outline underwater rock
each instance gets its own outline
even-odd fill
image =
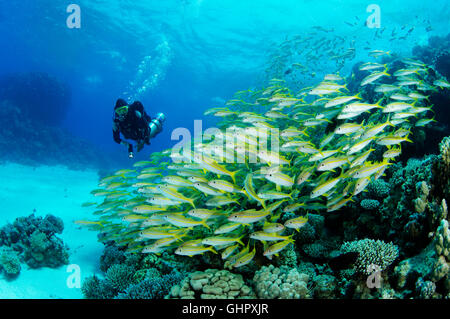
[[[433,270],[435,259],[435,254],[434,249],[432,244],[431,244],[423,250],[417,255],[407,259],[400,261],[397,266],[395,266],[393,274],[396,289],[401,290],[407,289],[411,290],[415,289],[415,284],[418,278],[428,278]]]
[[[323,274],[325,275],[319,275],[315,277],[314,282],[314,286],[313,290],[314,298],[323,299],[332,299],[336,298],[337,279],[333,276],[331,275],[327,275]]]
[[[251,288],[245,285],[242,275],[232,273],[226,270],[208,269],[203,272],[199,271],[194,272],[184,279],[182,283],[173,287],[172,288],[169,298],[194,299],[241,299],[256,298]]]
[[[108,158],[103,152],[98,150],[94,145],[87,141],[75,136],[65,129],[54,126],[49,126],[38,121],[34,121],[31,117],[24,116],[18,107],[8,101],[2,101],[0,98],[0,125],[2,129],[0,132],[0,161],[6,161],[28,165],[64,165],[68,167],[76,169],[97,168],[105,168],[114,165],[116,160],[113,158]]]
[[[23,117],[31,118],[34,123],[38,122],[48,125],[59,125],[64,119],[71,101],[71,92],[69,86],[49,74],[41,72],[32,72],[30,73],[22,73],[7,75],[0,79],[0,100],[7,100],[18,107]]]
[[[253,279],[256,293],[258,298],[267,299],[301,299],[310,298],[311,294],[308,288],[309,275],[303,273],[299,273],[295,268],[292,269],[286,266],[282,266],[278,268],[271,265],[267,266],[263,266],[260,270],[256,272]]]

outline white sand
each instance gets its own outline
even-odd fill
[[[43,217],[47,214],[52,214],[62,219],[64,223],[64,232],[58,235],[69,247],[69,264],[75,264],[80,267],[81,279],[99,272],[99,258],[103,250],[103,245],[97,241],[97,233],[82,228],[72,222],[75,220],[92,218],[93,208],[82,208],[81,203],[88,201],[95,201],[95,197],[90,194],[91,190],[97,187],[98,176],[95,171],[75,171],[62,167],[51,167],[47,166],[33,167],[14,164],[0,165],[0,227],[20,216],[28,216],[36,210],[35,215]],[[66,281],[69,275],[66,265],[55,269],[48,268],[30,269],[23,263],[20,275],[15,279],[7,281],[0,274],[0,298],[82,298],[81,288],[68,288]]]

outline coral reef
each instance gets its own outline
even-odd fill
[[[436,156],[438,142],[449,129],[437,123],[423,129],[411,116],[405,124],[387,130],[412,137],[416,144],[403,143],[400,155],[390,162],[388,167],[371,176],[366,191],[350,196],[358,181],[352,180],[334,193],[324,194],[328,201],[313,202],[308,194],[330,176],[338,176],[339,172],[323,173],[324,179],[306,178],[310,183],[296,184],[292,193],[280,196],[297,199],[309,220],[295,231],[287,230],[280,234],[293,237],[294,243],[289,240],[282,251],[271,259],[261,256],[268,244],[256,242],[251,264],[224,270],[220,254],[205,254],[192,257],[175,256],[183,247],[171,231],[182,232],[187,229],[192,251],[204,249],[200,244],[209,245],[220,251],[221,245],[206,244],[218,226],[215,221],[201,218],[201,222],[194,219],[173,222],[156,214],[147,214],[151,225],[167,225],[174,244],[165,246],[151,238],[139,238],[138,243],[129,244],[144,227],[140,219],[134,215],[119,227],[114,221],[103,229],[106,238],[118,240],[107,245],[100,264],[106,279],[91,278],[84,283],[85,296],[116,298],[162,298],[168,294],[168,298],[310,298],[416,298],[425,299],[450,297],[448,202],[450,187],[449,149],[450,137],[444,138],[439,145],[440,154]],[[433,104],[437,120],[445,123],[449,113],[448,106],[450,102],[447,89],[435,87],[434,81],[450,74],[448,38],[430,38],[428,46],[416,47],[414,54],[432,66],[414,73],[421,77],[419,82],[428,83],[430,89],[421,90],[425,100]],[[179,174],[197,180],[228,177],[241,189],[250,186],[244,178],[249,166],[215,166],[215,170],[207,171],[212,163],[182,167],[163,160],[170,152],[162,152],[150,158],[151,162],[162,165],[148,169],[159,169],[165,174]],[[239,118],[244,109],[260,120],[259,110],[247,108],[238,101],[261,107],[277,101],[300,103],[290,93],[282,84],[273,84],[257,101],[243,93],[226,106],[239,105],[238,109],[219,108],[207,111],[226,118],[221,124],[220,128],[228,128],[230,123],[248,127]],[[361,64],[356,64],[346,82],[349,92],[370,103],[386,102],[392,95],[375,91],[376,85],[360,85],[368,74],[360,70]],[[211,198],[190,189],[181,194],[165,191],[164,186],[158,186],[159,193],[197,209]],[[214,206],[221,212],[237,206],[238,211],[274,204],[270,199],[265,201],[243,196],[233,186],[233,192],[237,193],[234,203]],[[377,61],[388,66],[391,74],[412,66],[393,53]],[[318,146],[313,151],[324,149],[319,143],[323,136],[336,128],[336,121],[332,115],[326,128],[317,129],[308,142]],[[296,206],[288,205],[276,212],[270,222],[283,223],[298,216],[295,212]],[[310,155],[298,156],[292,151],[289,155],[289,173],[296,171],[296,177],[303,173],[302,165]],[[393,118],[380,114],[362,114],[354,123],[388,123]],[[252,171],[253,185],[263,195],[268,183],[255,167]],[[383,155],[384,146],[372,144],[373,150],[365,162],[369,165]],[[126,178],[119,174],[111,177],[125,184],[147,172],[138,168],[134,177]],[[133,189],[134,194],[158,206],[158,198],[146,196],[144,189]],[[274,125],[282,117],[284,108],[295,104],[285,104],[270,115],[275,119],[267,121]],[[240,244],[243,232],[239,231],[228,237],[240,242],[236,246],[247,254],[250,246]],[[176,179],[175,189],[193,186],[188,181]],[[329,199],[344,200],[344,204],[334,211],[334,205],[328,205]],[[258,230],[255,225],[245,224],[247,235]],[[410,87],[399,89],[404,94],[419,93]],[[128,254],[152,249],[159,254]],[[395,84],[395,77],[387,76],[383,84]],[[194,230],[184,224],[197,223],[202,226]],[[334,145],[338,152],[343,149],[344,142]],[[428,112],[421,115],[430,120],[433,115]],[[294,120],[303,116],[301,112],[292,116]],[[129,206],[138,209],[132,202]],[[417,99],[414,106],[421,104]],[[278,89],[279,95],[272,94]],[[291,100],[282,100],[288,96]]]
[[[445,36],[433,36],[428,39],[428,45],[418,45],[413,48],[412,53],[424,62],[432,66],[431,72],[435,74],[437,72],[450,79],[450,52],[449,48],[450,38],[450,33]],[[448,125],[450,118],[450,111],[448,107],[450,100],[449,95],[444,91],[434,89],[436,90],[431,91],[429,99],[431,103],[435,105],[435,115],[439,129],[435,129],[432,127],[425,129],[427,143],[424,145],[423,152],[435,153],[436,146],[443,137],[450,135],[450,128]]]
[[[449,253],[450,235],[447,220],[443,219],[437,228],[433,239],[425,249],[420,254],[404,260],[397,265],[394,270],[394,277],[397,289],[404,291],[405,296],[409,296],[424,299],[450,297]]]
[[[269,266],[267,260],[255,259],[253,264],[227,271],[221,269],[215,257],[199,256],[192,258],[170,254],[166,251],[159,255],[130,253],[123,247],[116,246],[114,241],[105,242],[105,251],[101,258],[101,269],[104,273],[105,280],[95,276],[87,279],[83,284],[83,292],[86,298],[298,298],[360,298],[375,299],[410,298],[425,299],[448,298],[450,291],[448,210],[446,198],[442,195],[448,186],[441,188],[436,185],[440,180],[436,176],[443,176],[444,166],[443,156],[430,155],[420,159],[411,159],[405,164],[399,163],[391,165],[384,177],[370,182],[366,191],[355,197],[355,202],[335,213],[319,214],[309,213],[309,222],[294,235],[297,245],[289,244]],[[379,271],[379,287],[371,287],[367,281]],[[376,201],[379,205],[373,209],[365,206],[364,202]],[[367,269],[373,263],[379,268]],[[283,218],[290,218],[289,213]]]
[[[43,218],[32,214],[26,217],[18,217],[12,224],[8,224],[0,229],[0,246],[8,247],[18,255],[18,258],[32,268],[49,267],[55,268],[68,263],[69,259],[68,248],[56,234],[62,233],[64,226],[61,219],[52,215],[47,215]]]
[[[184,264],[179,260],[180,256],[167,255],[163,256],[134,254],[117,247],[113,241],[106,241],[103,253],[100,258],[100,269],[102,272],[101,276],[97,275],[93,275],[86,278],[82,284],[82,292],[85,298],[92,299],[110,299],[114,298],[125,299],[155,299],[164,298],[169,292],[172,286],[180,282],[185,276],[185,272],[178,269],[194,269],[190,263]]]
[[[450,34],[444,37],[434,36],[430,37],[428,41],[428,45],[420,45],[413,47],[412,54],[422,59],[422,61],[428,64],[432,65],[442,74],[448,78],[450,77],[450,65],[448,57],[450,56],[449,43],[450,45]]]

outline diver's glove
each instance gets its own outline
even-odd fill
[[[162,113],[158,113],[156,117],[153,119],[151,121],[149,125],[150,132],[149,137],[152,138],[154,137],[162,131],[162,125],[165,120],[165,115]]]
[[[133,152],[133,148],[132,144],[124,141],[121,141],[122,146],[123,145],[126,145],[128,148],[128,154],[129,158],[133,158],[134,156]]]

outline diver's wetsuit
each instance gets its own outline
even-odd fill
[[[125,139],[131,139],[136,141],[142,146],[144,142],[148,145],[150,144],[149,140],[150,140],[149,124],[151,120],[150,116],[146,113],[143,106],[141,102],[137,101],[128,106],[128,112],[124,119],[120,120],[118,115],[114,112],[113,125],[113,137],[115,142],[119,144],[123,141],[120,137],[120,133],[122,133]],[[115,110],[120,107],[127,104],[122,100],[118,100],[114,109]],[[132,147],[129,143],[129,151],[132,151]],[[139,150],[139,144],[138,146],[138,152]]]

